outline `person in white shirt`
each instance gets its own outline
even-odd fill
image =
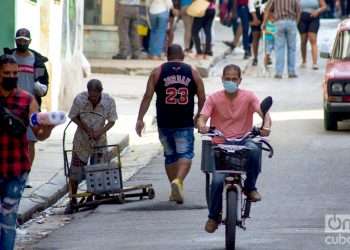
[[[164,49],[167,28],[169,17],[170,10],[174,8],[172,0],[150,0],[150,6],[149,10],[150,14],[151,32],[150,36],[149,55],[150,59],[154,59],[156,60],[161,59],[161,55]]]

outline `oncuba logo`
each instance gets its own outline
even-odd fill
[[[325,216],[325,233],[349,233],[350,235],[350,214],[329,214]]]

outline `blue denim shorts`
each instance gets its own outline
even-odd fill
[[[175,162],[180,159],[186,159],[191,160],[194,156],[193,147],[194,149],[194,130],[193,126],[188,128],[158,128],[160,142],[162,143],[164,151],[165,162],[166,166]]]

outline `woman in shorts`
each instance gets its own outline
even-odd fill
[[[263,20],[263,12],[262,14],[263,8],[263,3],[266,1],[260,0],[249,0],[248,4],[249,8],[250,16],[251,23],[250,21],[252,40],[252,45],[253,59],[252,66],[256,66],[258,64],[258,60],[259,42],[261,37],[262,31],[261,27]]]
[[[300,0],[301,8],[301,14],[300,19],[298,25],[298,29],[300,34],[301,40],[301,48],[302,60],[301,67],[306,67],[306,59],[307,41],[309,41],[311,45],[312,61],[313,62],[312,69],[317,70],[319,67],[317,63],[317,56],[318,51],[317,40],[317,34],[319,29],[320,23],[320,14],[326,10],[327,6],[324,0]]]

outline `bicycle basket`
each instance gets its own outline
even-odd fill
[[[246,172],[248,157],[249,148],[244,148],[237,150],[233,152],[229,152],[221,148],[217,147],[214,148],[215,166],[215,171],[222,172]]]

